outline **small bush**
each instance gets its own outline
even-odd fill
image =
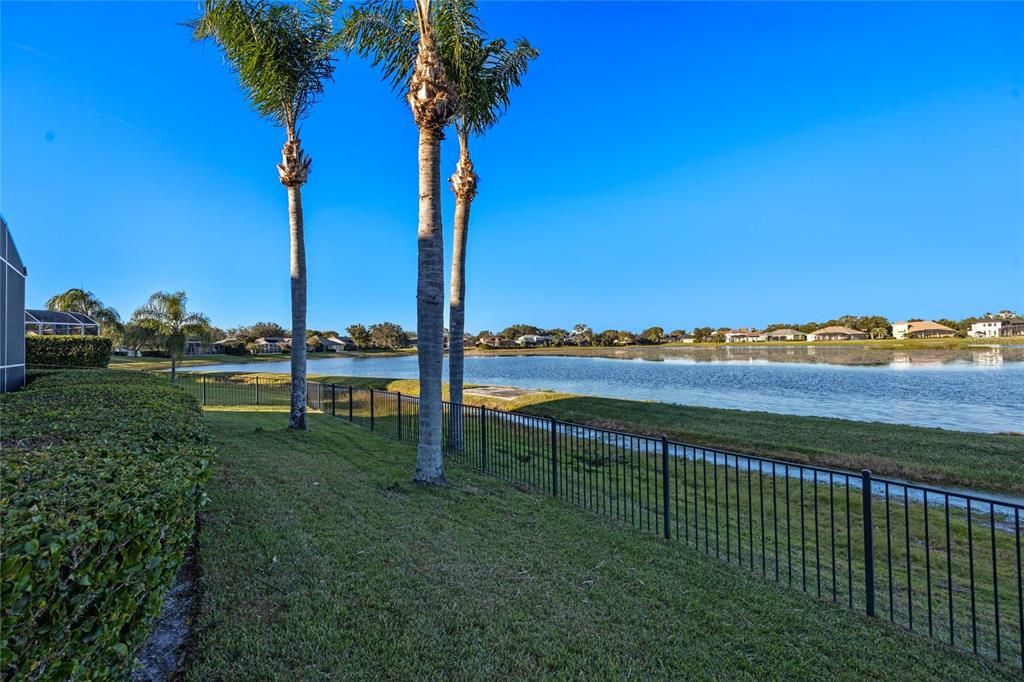
[[[112,351],[112,343],[109,338],[94,336],[66,336],[62,335],[46,336],[26,336],[26,362],[29,367],[74,368],[104,368],[108,365]]]
[[[197,512],[203,500],[202,486],[209,474],[208,436],[196,400],[158,378],[107,370],[77,370],[39,374],[25,390],[0,397],[3,420],[3,522],[0,537],[0,578],[3,636],[0,646],[0,675],[5,679],[126,679],[136,650],[143,641],[190,542]]]

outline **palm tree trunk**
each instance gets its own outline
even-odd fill
[[[419,433],[414,481],[437,485],[448,485],[444,473],[441,447],[442,415],[443,318],[444,288],[443,249],[440,209],[440,137],[437,131],[421,126],[419,134],[419,204],[417,314],[418,356],[420,387],[419,412]]]
[[[292,313],[291,374],[291,404],[289,428],[303,430],[307,429],[306,408],[306,327],[307,285],[303,214],[301,198],[301,184],[287,186],[288,196],[290,227],[291,305]]]
[[[456,198],[454,217],[453,251],[450,288],[449,335],[449,387],[452,416],[450,427],[450,441],[456,450],[462,450],[464,440],[462,411],[464,376],[465,288],[465,263],[471,204],[475,195],[477,179],[469,155],[467,131],[459,130],[460,158],[455,173],[450,179],[453,192]]]
[[[176,373],[177,355],[175,350],[171,350],[171,378],[172,384],[176,383]]]

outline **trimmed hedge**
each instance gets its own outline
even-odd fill
[[[96,336],[59,335],[41,336],[26,336],[26,363],[29,367],[92,368],[104,368],[108,365],[112,351],[112,339]]]
[[[211,458],[208,435],[196,400],[157,377],[107,370],[72,370],[41,374],[24,390],[0,397],[3,420],[3,521],[0,539],[0,603],[3,626],[0,669],[3,679],[127,679],[136,651],[144,640],[192,538],[196,515],[204,500],[202,487],[208,477]]]

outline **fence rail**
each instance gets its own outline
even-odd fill
[[[806,465],[506,411],[445,402],[443,406],[444,456],[477,470],[540,491],[619,520],[639,530],[678,541],[763,577],[903,626],[912,631],[1024,670],[1024,599],[1021,528],[1022,505],[908,482]],[[397,441],[417,442],[419,398],[392,392],[309,381],[307,396],[309,408],[360,425]],[[207,405],[289,405],[290,380],[179,373],[179,385]]]

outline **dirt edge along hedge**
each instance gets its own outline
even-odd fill
[[[26,363],[29,367],[42,368],[104,368],[108,365],[112,351],[112,343],[109,338],[94,336],[67,336],[63,335],[47,336],[26,336]]]
[[[107,370],[71,370],[40,375],[27,389],[0,397],[3,418],[2,499],[3,522],[0,537],[0,583],[3,629],[0,650],[0,670],[4,679],[125,679],[132,666],[135,651],[145,638],[191,540],[196,514],[204,502],[203,486],[208,478],[212,453],[200,409],[193,398],[157,378]]]

